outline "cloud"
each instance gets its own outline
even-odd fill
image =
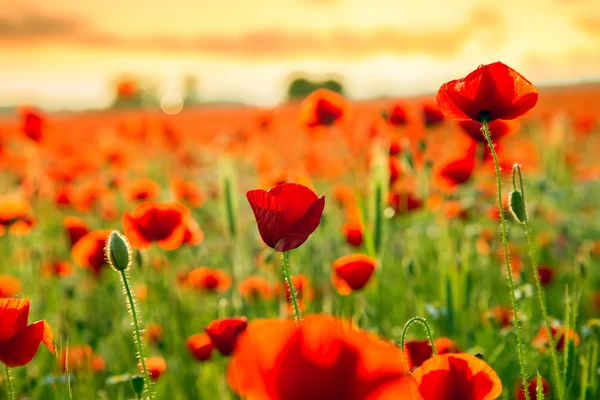
[[[149,36],[131,38],[109,34],[93,28],[86,21],[72,17],[44,15],[28,9],[18,17],[0,16],[0,42],[16,44],[33,43],[40,45],[58,43],[76,45],[91,48],[108,48],[168,53],[177,52],[208,55],[220,57],[254,59],[294,59],[306,57],[317,57],[325,59],[361,59],[380,54],[409,55],[428,55],[440,58],[449,58],[459,53],[468,42],[479,39],[486,47],[498,46],[502,42],[504,27],[502,19],[492,10],[476,9],[468,19],[460,24],[436,30],[414,31],[388,25],[365,31],[340,28],[329,31],[291,31],[273,28],[247,32],[239,35],[205,34],[197,37]]]

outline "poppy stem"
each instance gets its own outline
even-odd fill
[[[507,231],[503,208],[501,178],[499,163],[496,151],[493,144],[489,130],[487,120],[483,117],[482,122],[483,127],[482,131],[486,139],[493,158],[495,168],[497,184],[497,196],[501,225],[502,237],[504,256],[504,260],[509,288],[509,295],[511,306],[513,313],[513,321],[515,328],[515,333],[517,340],[517,349],[523,386],[524,388],[528,388],[527,376],[525,368],[524,347],[522,337],[520,322],[518,318],[518,310],[515,297],[515,292],[509,258],[507,240]],[[530,400],[529,392],[525,389],[525,399]]]
[[[410,374],[408,361],[406,355],[405,339],[406,333],[409,327],[414,323],[418,323],[425,328],[433,355],[437,355],[437,351],[435,347],[432,332],[427,322],[424,318],[416,316],[408,320],[405,325],[402,332],[401,339],[401,349],[404,363],[407,370]]]
[[[289,269],[289,259],[288,252],[282,252],[282,257],[284,273],[284,277],[290,294],[290,299],[291,299],[294,311],[294,318],[297,323],[301,321],[302,315],[298,305],[295,288],[293,286]]]
[[[128,282],[126,270],[120,271],[122,282],[129,301],[129,307],[132,317],[134,329],[134,340],[137,348],[138,356],[144,374],[145,382],[145,388],[151,400],[155,397],[152,391],[150,376],[146,366],[144,349],[142,344],[139,324],[137,314],[136,305],[131,291]]]
[[[531,240],[531,230],[529,224],[529,220],[525,211],[523,221],[527,244],[528,252],[534,276],[538,298],[542,315],[547,332],[552,332],[548,317],[545,294],[540,279],[537,262],[535,262]],[[557,387],[559,388],[557,391],[559,399],[564,400],[563,386],[561,383],[560,370],[553,335],[549,333],[548,337],[550,346],[550,350]],[[519,187],[521,195],[523,210],[526,210],[525,204],[526,206],[523,181],[520,166],[516,163],[513,168],[512,181],[513,179],[513,190],[517,192],[516,177],[518,176]]]
[[[5,365],[5,371],[7,379],[8,387],[8,392],[9,400],[16,400],[16,395],[14,389],[14,383],[11,372],[9,367]]]

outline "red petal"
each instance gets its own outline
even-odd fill
[[[246,196],[254,213],[260,235],[263,241],[270,247],[275,248],[282,235],[284,229],[283,214],[277,199],[267,192],[263,190],[252,190],[247,192]]]
[[[7,366],[11,368],[26,365],[31,361],[37,352],[40,344],[44,343],[52,353],[55,351],[53,340],[53,334],[51,329],[46,321],[38,321],[20,331],[4,344],[0,349],[0,360]]]
[[[325,196],[322,195],[308,208],[304,215],[295,222],[284,234],[282,239],[277,242],[275,249],[276,251],[285,252],[296,248],[303,244],[307,240],[308,236],[314,232],[320,223],[325,204]]]
[[[302,217],[317,199],[317,195],[310,189],[302,185],[294,183],[284,183],[271,188],[268,193],[272,196],[275,197],[283,213],[284,223],[286,229],[290,228],[296,221]]]
[[[16,333],[26,327],[30,305],[30,299],[12,299],[8,298],[6,299],[0,299],[0,346],[12,337]]]

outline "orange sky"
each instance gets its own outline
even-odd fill
[[[156,82],[162,92],[180,92],[182,76],[192,72],[200,78],[201,97],[207,100],[238,100],[263,105],[275,104],[283,99],[285,83],[290,72],[301,70],[317,73],[335,72],[345,77],[349,95],[358,98],[386,95],[404,95],[434,91],[446,80],[463,76],[480,64],[500,60],[512,66],[535,83],[600,79],[600,0],[505,0],[501,1],[433,0],[414,1],[394,0],[157,0],[77,0],[4,0],[0,16],[0,106],[26,102],[49,108],[103,107],[110,103],[112,96],[110,82],[123,73],[134,73]]]

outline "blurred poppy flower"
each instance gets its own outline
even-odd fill
[[[30,107],[25,107],[20,110],[21,121],[22,123],[22,130],[24,135],[35,142],[39,142],[41,140],[43,123],[44,121],[40,112]]]
[[[66,217],[63,220],[63,226],[67,232],[71,246],[72,247],[83,237],[88,234],[90,230],[85,222],[81,218],[75,217]]]
[[[106,265],[105,254],[104,250],[107,239],[111,231],[109,230],[97,230],[89,233],[82,237],[73,247],[71,252],[74,262],[81,267],[89,268],[93,271],[95,275],[99,275],[104,265]]]
[[[389,156],[395,157],[401,154],[403,147],[401,141],[392,139],[390,142],[389,149]]]
[[[8,298],[13,297],[18,294],[21,290],[21,283],[19,279],[15,277],[7,275],[0,275],[0,298]]]
[[[359,222],[349,221],[342,226],[342,232],[348,244],[355,247],[359,247],[363,241],[363,231],[362,226]]]
[[[444,121],[445,118],[444,115],[438,106],[434,101],[424,100],[421,105],[422,106],[423,118],[425,125],[428,127],[434,126]]]
[[[488,130],[493,141],[500,139],[513,133],[517,130],[515,123],[511,124],[502,120],[496,120],[488,123]],[[487,141],[482,132],[483,125],[480,122],[471,120],[462,120],[457,122],[464,132],[472,139],[480,143],[487,145]]]
[[[502,328],[511,328],[514,317],[513,313],[511,308],[506,306],[496,306],[484,312],[484,321],[489,322],[494,322],[498,326]]]
[[[551,267],[543,265],[538,266],[538,275],[540,279],[541,284],[545,286],[550,284],[552,281],[554,275],[554,271]]]
[[[292,320],[258,320],[250,323],[247,330],[240,338],[228,370],[228,381],[233,390],[243,398],[282,400],[374,400],[409,399],[409,388],[410,380],[402,364],[400,351],[394,346],[366,332],[347,329],[348,323],[325,315],[306,316],[304,321],[298,325]]]
[[[176,200],[181,202],[186,203],[193,208],[197,208],[201,207],[204,202],[204,196],[197,185],[193,182],[188,182],[180,179],[174,178],[171,183],[171,189],[174,195]]]
[[[475,167],[475,152],[468,150],[462,158],[451,161],[444,164],[440,164],[435,168],[434,175],[435,173],[434,179],[440,188],[445,191],[452,189],[467,182],[473,174]]]
[[[302,102],[300,108],[299,120],[301,125],[306,127],[329,126],[342,120],[347,118],[350,112],[350,107],[348,102],[341,95],[326,89],[318,89],[306,97]]]
[[[231,278],[226,272],[220,269],[204,267],[200,267],[192,270],[188,275],[188,284],[192,287],[197,290],[213,292],[222,292],[228,289],[231,285]]]
[[[389,175],[389,179],[390,185],[393,185],[400,177],[400,176],[402,169],[401,165],[399,160],[394,157],[389,157],[388,160]]]
[[[130,201],[149,201],[156,200],[160,193],[160,186],[154,180],[150,179],[139,179],[129,183],[125,189],[125,197]]]
[[[333,267],[336,274],[343,281],[353,290],[360,290],[368,283],[377,265],[377,260],[364,254],[352,254],[336,259],[333,263]]]
[[[147,369],[151,379],[154,381],[158,380],[162,374],[166,371],[167,367],[166,360],[162,357],[158,356],[154,356],[146,359],[145,361]],[[142,371],[141,365],[139,365],[140,371]]]
[[[223,319],[215,320],[210,323],[205,330],[211,341],[214,348],[215,348],[222,354],[226,356],[230,355],[234,350],[238,338],[247,328],[247,317],[234,317]]]
[[[48,262],[44,263],[41,270],[42,275],[46,277],[69,277],[72,273],[72,267],[70,263],[66,261],[58,260]]]
[[[27,326],[27,322],[29,314],[30,304],[30,299],[0,299],[0,337],[0,361],[10,368],[23,366],[29,363],[38,351],[39,345],[43,343],[53,354],[55,351],[53,333],[48,323],[44,319]]]
[[[144,341],[150,345],[161,345],[162,341],[162,334],[163,330],[161,325],[156,323],[152,323],[147,325],[144,331]]]
[[[557,351],[564,351],[567,339],[573,342],[576,348],[579,344],[580,340],[578,333],[572,329],[561,326],[552,326],[551,331],[552,337]],[[550,346],[549,336],[546,328],[542,327],[538,332],[536,336],[533,340],[533,346],[543,352],[547,351]]]
[[[423,202],[411,192],[390,192],[388,196],[388,205],[393,208],[396,214],[400,214],[416,210],[422,207]]]
[[[531,377],[528,383],[527,391],[529,395],[529,400],[539,400],[537,397],[537,388],[538,386],[537,377]],[[515,394],[515,400],[526,400],[525,390],[521,381],[518,385],[518,388]],[[544,395],[544,398],[548,398],[550,394],[550,385],[546,379],[542,378],[541,380],[542,384],[542,391]]]
[[[285,252],[296,248],[303,244],[319,225],[325,204],[325,195],[319,197],[307,187],[292,183],[283,183],[266,191],[258,189],[248,191],[246,195],[255,216],[261,238],[268,246],[280,252]]]
[[[458,120],[470,120],[481,122],[485,119],[488,123],[497,119],[508,120],[513,120],[530,112],[536,104],[538,99],[538,92],[537,88],[513,69],[500,62],[480,66],[464,78],[448,82],[442,85],[437,94],[438,105],[446,117]]]
[[[491,400],[496,399],[502,394],[502,384],[496,372],[484,361],[469,354],[460,353],[434,356],[423,363],[418,369],[413,372],[412,379],[411,394],[413,400],[452,400],[456,399],[473,400]]]
[[[85,372],[94,371],[96,372],[104,370],[105,366],[105,362],[102,357],[94,354],[91,346],[87,344],[83,345],[70,345],[64,348],[61,352],[59,357],[62,373],[71,372]]]
[[[335,201],[339,206],[344,207],[345,205],[353,203],[355,200],[355,195],[354,191],[351,187],[341,184],[336,184],[333,188],[333,196]]]
[[[9,196],[2,196],[0,199],[0,225],[5,226],[9,226],[17,222],[25,219],[29,216],[30,210],[29,204],[23,200]]]
[[[186,344],[190,352],[195,359],[199,361],[206,361],[210,359],[212,355],[213,346],[210,337],[205,333],[201,333],[192,336],[187,339]]]
[[[395,126],[399,126],[407,124],[407,113],[406,109],[409,108],[407,104],[403,102],[396,102],[392,107],[387,116],[387,120],[390,125]]]
[[[189,218],[186,225],[185,230],[183,243],[191,246],[195,246],[203,242],[204,238],[204,234],[200,228],[195,220]]]
[[[242,296],[245,300],[268,299],[272,297],[273,293],[273,289],[270,284],[268,280],[262,277],[257,275],[245,277],[238,285],[238,290]]]
[[[183,204],[172,202],[148,202],[137,205],[133,212],[125,212],[122,217],[122,223],[125,234],[128,238],[131,245],[137,249],[147,249],[155,241],[163,250],[174,250],[181,246],[186,238],[186,231],[188,227],[189,210]]]
[[[299,301],[304,300],[308,301],[312,299],[313,294],[313,290],[309,280],[307,276],[300,274],[291,277],[292,285],[296,291],[296,296]],[[277,282],[276,286],[276,290],[277,294],[281,297],[285,296],[285,300],[289,302],[290,300],[290,292],[287,284],[282,284],[281,282]]]

